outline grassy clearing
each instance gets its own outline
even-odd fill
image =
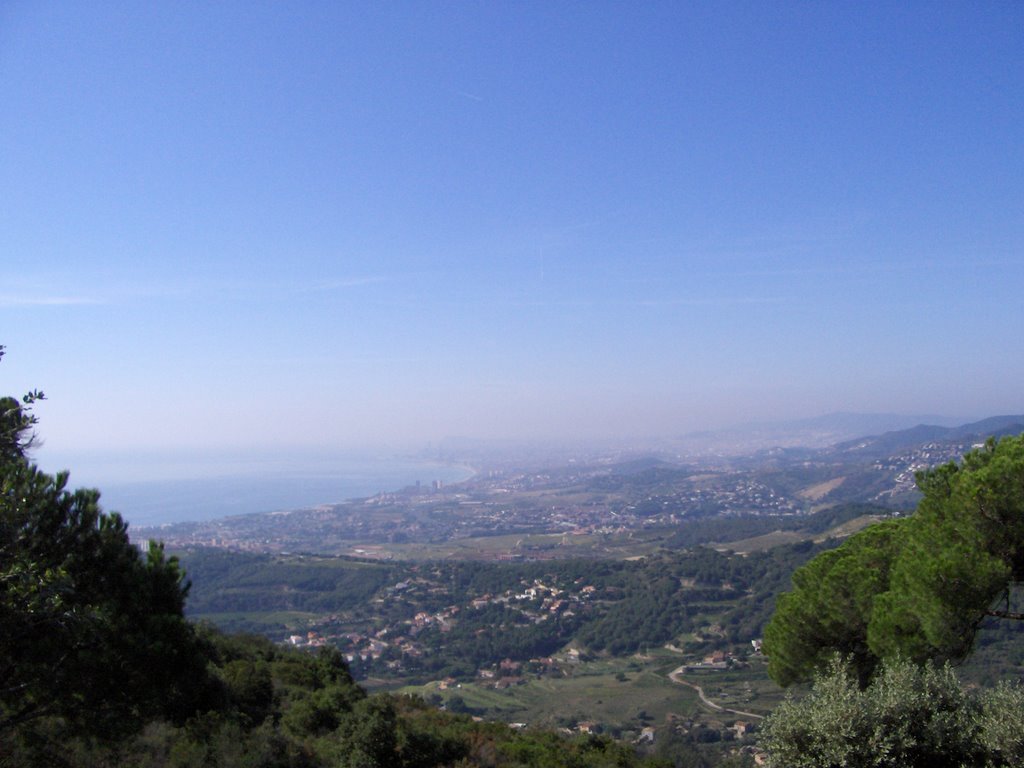
[[[790,544],[803,541],[809,538],[807,534],[796,531],[775,531],[771,533],[742,540],[719,544],[717,543],[708,545],[719,551],[730,551],[740,554],[745,554],[767,550],[785,544]]]
[[[844,482],[846,478],[841,476],[798,491],[797,495],[805,499],[812,501],[817,501],[838,487]]]
[[[319,614],[294,611],[280,611],[276,612],[238,612],[206,613],[190,616],[191,619],[208,622],[227,632],[239,631],[271,634],[275,634],[283,629],[288,631],[303,632],[320,618]]]
[[[829,538],[845,538],[868,526],[881,521],[886,518],[876,515],[865,515],[853,519],[839,525],[831,529],[816,540],[820,541]]]
[[[701,686],[709,699],[723,707],[762,715],[766,715],[785,698],[786,692],[769,679],[766,669],[766,659],[754,657],[749,668],[703,673],[687,674],[683,676],[687,681]]]

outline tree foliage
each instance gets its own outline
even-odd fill
[[[605,736],[566,736],[547,731],[516,731],[501,723],[474,722],[469,716],[440,711],[417,697],[367,693],[353,682],[338,651],[325,647],[315,654],[274,644],[262,637],[225,635],[208,627],[198,628],[213,674],[226,684],[226,693],[211,710],[197,711],[182,726],[152,719],[141,732],[114,743],[100,743],[85,737],[61,738],[50,717],[37,722],[36,741],[1,744],[0,763],[5,768],[26,768],[44,765],[65,768],[92,768],[103,765],[128,765],[140,768],[437,768],[444,766],[491,768],[667,768],[666,763],[638,757],[630,747]]]
[[[1024,436],[990,440],[983,448],[968,453],[960,464],[951,463],[917,475],[923,498],[911,518],[886,522],[860,532],[837,550],[820,555],[793,575],[793,591],[781,597],[765,635],[765,650],[770,656],[769,672],[782,685],[810,678],[835,651],[849,656],[863,685],[882,659],[899,655],[919,663],[929,659],[959,661],[967,656],[984,617],[1024,618],[996,604],[1007,600],[1012,584],[1024,580]]]
[[[837,548],[820,554],[792,575],[794,590],[778,597],[775,614],[765,630],[764,647],[769,656],[769,672],[778,683],[784,686],[806,678],[810,671],[823,668],[837,651],[851,660],[863,683],[873,672],[879,660],[866,641],[875,599],[888,585],[890,567],[906,520],[893,520],[872,526]]]
[[[182,616],[188,587],[175,559],[166,557],[161,544],[151,543],[145,555],[129,541],[126,523],[117,515],[102,512],[97,490],[68,490],[66,472],[53,476],[39,470],[26,456],[35,419],[28,409],[42,394],[32,392],[20,401],[4,397],[0,403],[0,735],[43,717],[58,717],[66,730],[113,738],[137,729],[148,715],[184,718],[211,690],[193,632]]]
[[[972,695],[964,690],[949,666],[919,665],[897,658],[884,662],[872,682],[861,690],[854,671],[836,655],[825,673],[818,677],[810,694],[798,702],[789,698],[766,719],[759,744],[769,753],[769,768],[969,768],[997,768],[1022,765],[1024,755],[1024,689],[1006,684]]]
[[[34,441],[33,427],[37,422],[37,418],[30,412],[33,403],[46,398],[41,390],[33,390],[22,396],[21,400],[10,396],[0,396],[0,462],[7,463],[20,460]],[[0,344],[0,360],[5,355],[5,347]]]

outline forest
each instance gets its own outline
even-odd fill
[[[260,632],[282,642],[297,630],[313,631],[350,654],[354,675],[417,680],[427,677],[472,678],[480,668],[508,658],[522,662],[548,656],[572,641],[595,654],[623,655],[674,642],[682,635],[701,636],[685,643],[692,654],[715,648],[744,647],[760,637],[773,609],[775,595],[787,586],[792,570],[836,542],[829,540],[817,544],[807,541],[740,556],[703,547],[685,550],[666,548],[656,555],[636,560],[572,560],[529,563],[433,562],[420,563],[374,562],[314,556],[249,555],[205,548],[177,553],[194,583],[188,606],[189,615],[235,629]],[[374,637],[381,654],[359,655],[360,639]],[[839,513],[831,511],[828,521],[860,516],[865,509],[854,505]],[[423,614],[443,618],[423,622]]]

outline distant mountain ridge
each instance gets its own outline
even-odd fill
[[[731,454],[745,454],[769,448],[797,448],[820,449],[832,447],[838,443],[905,430],[924,424],[934,424],[946,428],[953,428],[964,423],[964,419],[931,415],[910,415],[883,413],[834,412],[820,416],[786,421],[754,422],[723,429],[692,432],[678,437],[676,444],[679,449],[689,452],[701,453],[717,452]]]
[[[926,443],[938,441],[949,442],[982,442],[990,437],[1001,437],[1007,435],[1015,435],[1024,432],[1024,415],[1007,415],[990,417],[979,421],[950,427],[937,425],[919,424],[908,429],[886,432],[876,436],[869,436],[838,443],[832,447],[833,452],[858,454],[866,457],[882,457],[902,451],[918,447]]]
[[[996,416],[968,423],[968,419],[928,414],[834,412],[818,416],[791,420],[752,422],[724,428],[695,431],[673,436],[625,437],[618,440],[573,441],[492,440],[448,437],[423,452],[424,457],[490,465],[503,464],[551,471],[555,467],[571,463],[584,464],[607,459],[612,456],[635,459],[658,456],[670,463],[687,458],[748,456],[770,449],[800,449],[814,451],[833,448],[840,444],[882,437],[917,430],[917,434],[893,439],[900,446],[920,441],[955,438],[960,435],[956,430],[967,430],[963,434],[997,433],[1011,423],[1024,423],[1024,416]]]
[[[925,415],[882,413],[834,412],[820,416],[787,421],[765,423],[760,426],[784,429],[814,429],[841,432],[851,432],[859,435],[874,434],[903,430],[922,424],[931,424],[948,427],[954,427],[964,423],[963,418],[938,416],[930,414]]]

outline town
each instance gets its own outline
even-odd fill
[[[978,441],[962,437],[899,445],[881,455],[873,438],[840,448],[769,450],[732,457],[686,457],[607,460],[543,470],[481,468],[471,479],[449,486],[436,482],[308,508],[133,530],[138,539],[161,538],[170,548],[208,546],[255,552],[297,552],[408,559],[453,556],[496,560],[545,559],[599,552],[653,532],[664,533],[696,520],[755,516],[785,519],[843,503],[879,503],[896,510],[912,508],[918,497],[914,481],[916,471],[959,458]],[[442,545],[463,542],[458,550]],[[895,441],[887,435],[883,447]]]

